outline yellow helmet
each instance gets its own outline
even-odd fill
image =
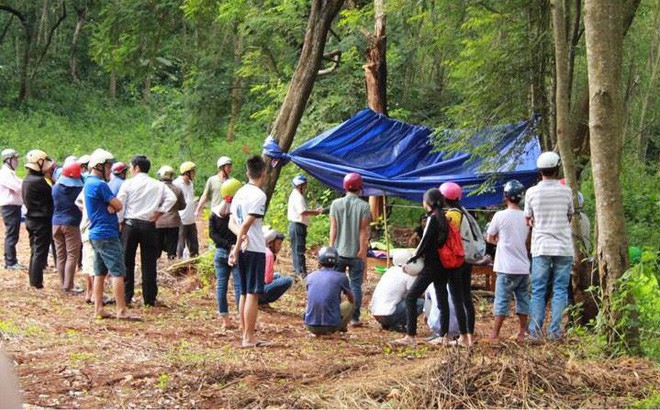
[[[221,193],[222,197],[233,197],[242,185],[241,182],[234,178],[230,178],[223,182],[221,186]]]
[[[196,164],[195,163],[190,161],[185,161],[187,162],[183,162],[180,166],[180,174],[182,175],[196,168]]]
[[[44,172],[52,167],[53,163],[48,156],[47,153],[41,150],[30,150],[26,155],[26,160],[25,167],[38,172]]]

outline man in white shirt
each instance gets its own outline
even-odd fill
[[[131,172],[133,177],[122,184],[117,197],[123,203],[123,208],[118,215],[123,232],[124,256],[126,268],[125,295],[126,303],[131,304],[134,293],[134,281],[135,259],[138,245],[140,246],[141,258],[142,284],[143,298],[145,306],[155,306],[158,291],[157,282],[157,259],[159,255],[159,245],[158,234],[155,224],[156,220],[164,213],[170,210],[176,202],[176,195],[161,182],[148,176],[151,164],[146,156],[137,155],[131,159]]]
[[[5,239],[4,243],[5,255],[5,268],[11,270],[23,269],[24,267],[18,264],[16,249],[19,237],[21,218],[21,208],[23,204],[22,195],[22,179],[16,176],[15,170],[18,165],[18,152],[12,149],[6,149],[1,152],[3,164],[0,170],[0,205],[5,226]]]
[[[288,204],[287,214],[289,222],[289,229],[291,244],[294,270],[298,276],[303,278],[307,275],[305,254],[306,248],[306,244],[307,228],[309,224],[309,217],[312,215],[318,215],[324,210],[320,207],[314,210],[308,210],[304,195],[307,188],[307,178],[299,173],[292,180],[293,189],[289,197]]]
[[[179,212],[181,219],[181,225],[179,229],[177,252],[177,257],[182,259],[185,247],[187,247],[189,252],[189,257],[196,257],[199,253],[199,246],[196,226],[194,188],[193,181],[196,174],[196,164],[190,161],[186,161],[180,165],[180,176],[174,181],[174,185],[180,188],[184,196],[186,203],[185,209]]]
[[[230,214],[238,226],[237,241],[228,257],[228,266],[234,266],[238,263],[241,295],[239,303],[239,314],[242,331],[242,347],[250,347],[265,346],[269,343],[256,339],[255,328],[258,311],[258,303],[259,297],[264,291],[266,260],[266,245],[262,227],[262,222],[265,212],[267,198],[265,193],[258,186],[264,181],[266,173],[266,164],[260,156],[252,156],[247,161],[247,174],[249,182],[237,191],[231,203]]]
[[[568,302],[568,289],[573,259],[573,251],[570,221],[574,211],[570,187],[562,186],[558,180],[560,157],[555,152],[543,152],[537,160],[537,166],[543,178],[536,186],[529,188],[526,194],[524,212],[532,231],[531,251],[532,255],[531,282],[530,322],[529,327],[530,338],[535,341],[540,340],[545,319],[547,290],[552,287],[551,320],[547,333],[548,340],[559,340],[562,336],[562,316]],[[553,278],[551,286],[547,285],[551,274]]]
[[[529,281],[530,263],[528,255],[527,244],[530,230],[523,212],[519,205],[525,188],[518,180],[511,180],[504,185],[504,199],[508,209],[496,212],[489,225],[487,232],[487,241],[497,245],[493,269],[497,274],[494,308],[495,321],[489,338],[490,342],[498,342],[500,329],[509,312],[509,304],[512,294],[515,298],[516,304],[516,314],[519,319],[519,330],[517,336],[519,342],[524,341],[527,327],[527,319],[529,312]]]
[[[404,273],[402,266],[414,255],[408,250],[398,249],[393,254],[393,262],[394,266],[390,267],[383,275],[377,285],[372,296],[370,310],[375,319],[379,322],[384,330],[390,330],[398,332],[405,333],[407,320],[405,302],[405,297],[415,281],[416,276],[414,276]],[[417,299],[417,315],[421,314],[425,302],[421,299]]]

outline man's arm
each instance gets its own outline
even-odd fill
[[[336,219],[332,216],[330,216],[330,229],[329,246],[334,248],[337,235],[337,223]]]
[[[123,207],[122,203],[119,199],[115,197],[110,200],[108,204],[108,211],[111,213],[116,213],[121,211]],[[111,208],[114,211],[110,211]]]
[[[493,244],[497,244],[498,239],[498,235],[495,235],[487,234],[486,241],[489,243]]]
[[[117,212],[118,219],[121,224],[125,218],[126,210],[126,206],[128,198],[128,194],[127,189],[130,185],[129,186],[130,181],[125,181],[121,186],[116,197],[120,201],[122,205],[121,211]]]
[[[239,231],[237,235],[237,240],[236,244],[233,248],[228,258],[228,264],[234,267],[238,259],[238,254],[240,250],[241,246],[247,235],[248,230],[254,222],[256,220],[257,216],[249,214],[241,225]]]
[[[201,211],[204,207],[206,203],[208,197],[208,193],[210,188],[210,184],[208,180],[207,179],[203,193],[199,200],[199,202],[195,211],[195,216],[197,216]]]
[[[344,294],[349,302],[353,304],[355,304],[355,299],[354,295],[352,291],[344,291]]]
[[[369,232],[370,234],[369,218],[362,218],[360,223],[359,244],[359,250],[357,256],[365,261],[365,269],[366,267],[366,262],[367,252],[369,244]]]

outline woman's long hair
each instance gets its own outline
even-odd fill
[[[443,211],[445,204],[445,198],[438,188],[431,188],[426,191],[423,196],[423,201],[431,210],[431,217],[436,217],[439,224],[438,238],[436,240],[439,246],[445,242],[447,235],[447,221]]]

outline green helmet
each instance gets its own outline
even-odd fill
[[[242,185],[241,182],[234,178],[230,178],[223,182],[221,186],[221,190],[220,190],[222,197],[233,197]]]

